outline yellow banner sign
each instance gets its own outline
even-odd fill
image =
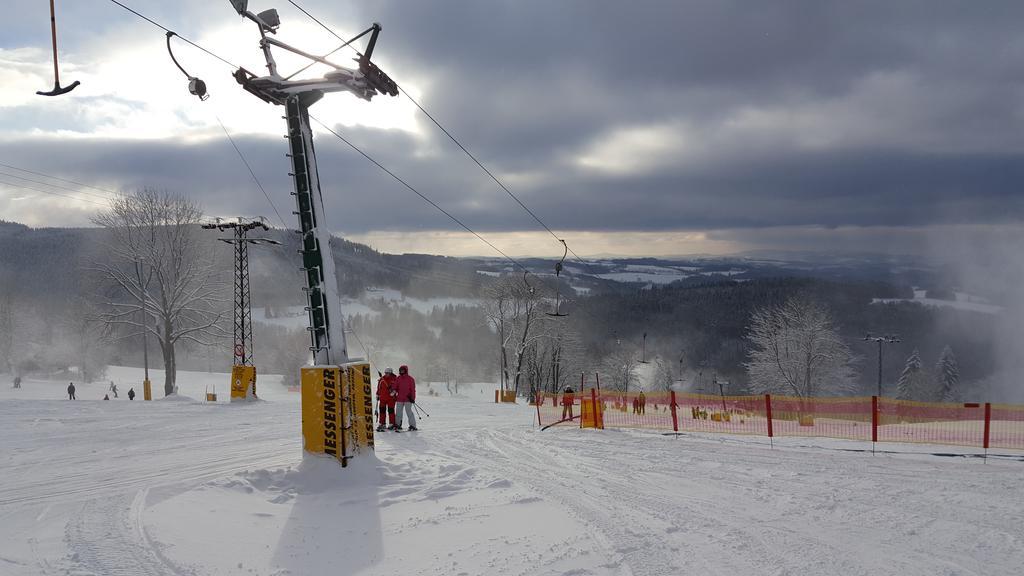
[[[242,400],[247,400],[256,398],[255,385],[256,387],[256,368],[252,366],[233,365],[231,375],[231,392],[230,397],[231,401]]]
[[[321,366],[317,367],[302,367],[301,372],[302,420],[303,446],[305,451],[320,454],[325,454],[339,459],[344,466],[346,449],[344,434],[341,371],[338,366]]]
[[[355,451],[360,452],[374,449],[373,384],[368,363],[362,362],[353,362],[345,365],[347,383],[350,394],[355,435]]]
[[[373,391],[369,365],[364,362],[353,362],[340,366],[327,366],[305,367],[301,369],[302,417],[303,446],[305,451],[335,457],[345,466],[352,455],[372,451],[374,446]]]

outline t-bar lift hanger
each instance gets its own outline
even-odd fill
[[[54,88],[50,91],[37,91],[37,95],[50,96],[58,96],[69,92],[79,86],[80,82],[76,80],[70,85],[64,87],[60,87],[59,76],[57,42],[54,0],[50,0],[51,25],[53,58],[54,76]]]

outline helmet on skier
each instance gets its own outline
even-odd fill
[[[406,365],[402,365],[401,367],[400,365],[399,372],[401,374],[408,374],[408,368]]]
[[[391,367],[387,367],[384,372],[386,373],[384,374],[394,374],[394,372],[392,368]]]

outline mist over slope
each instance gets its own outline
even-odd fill
[[[1014,398],[1020,387],[1006,382],[1004,334],[1012,329],[1001,314],[1003,293],[994,284],[968,283],[955,270],[908,257],[843,254],[759,252],[730,257],[654,258],[567,260],[558,281],[561,319],[546,315],[555,309],[555,260],[532,258],[518,260],[531,272],[525,280],[517,265],[497,258],[458,258],[421,254],[387,254],[337,237],[332,241],[351,354],[369,358],[376,369],[407,362],[432,380],[497,381],[503,368],[496,329],[486,311],[497,285],[526,285],[540,291],[538,324],[546,337],[568,342],[563,370],[572,373],[611,370],[616,358],[646,359],[658,364],[632,385],[710,391],[712,378],[724,381],[727,392],[745,392],[749,319],[754,310],[802,293],[825,303],[834,314],[842,335],[859,357],[856,367],[859,393],[874,392],[877,369],[876,348],[861,340],[866,332],[899,334],[901,342],[887,348],[883,357],[884,393],[891,393],[905,361],[915,348],[930,368],[947,345],[956,353],[966,394],[972,397]],[[109,257],[103,229],[33,228],[0,222],[0,300],[12,321],[0,325],[0,335],[12,344],[0,347],[0,372],[73,373],[80,368],[99,378],[105,364],[141,365],[141,345],[105,340],[89,318],[109,290],[91,269]],[[281,241],[281,246],[257,246],[249,251],[257,364],[264,373],[294,374],[306,360],[307,339],[297,234],[272,229],[259,235]],[[555,388],[569,376],[554,377],[542,354],[524,348],[518,381],[522,387]],[[189,347],[183,351],[182,368],[220,370],[230,361],[230,342],[211,347]],[[216,239],[224,234],[205,230],[201,235],[229,290],[233,266],[231,248]]]

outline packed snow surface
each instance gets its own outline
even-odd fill
[[[581,430],[568,424],[540,432],[527,405],[493,405],[490,385],[462,386],[458,397],[419,396],[430,416],[420,419],[420,432],[378,434],[376,454],[344,470],[328,459],[301,456],[299,394],[286,392],[275,377],[260,377],[260,402],[241,404],[199,402],[211,383],[226,392],[226,374],[180,373],[181,398],[127,402],[127,387],[141,378],[137,370],[112,370],[122,397],[108,402],[100,400],[108,383],[77,384],[79,401],[64,400],[67,382],[26,381],[22,390],[0,387],[0,466],[0,575],[302,575],[321,574],[522,575],[837,574],[850,575],[1019,574],[1024,562],[1024,454],[998,454],[986,460],[957,448],[882,444],[873,456],[869,444],[831,440],[777,439],[772,449],[764,437],[673,436],[641,432]]]

